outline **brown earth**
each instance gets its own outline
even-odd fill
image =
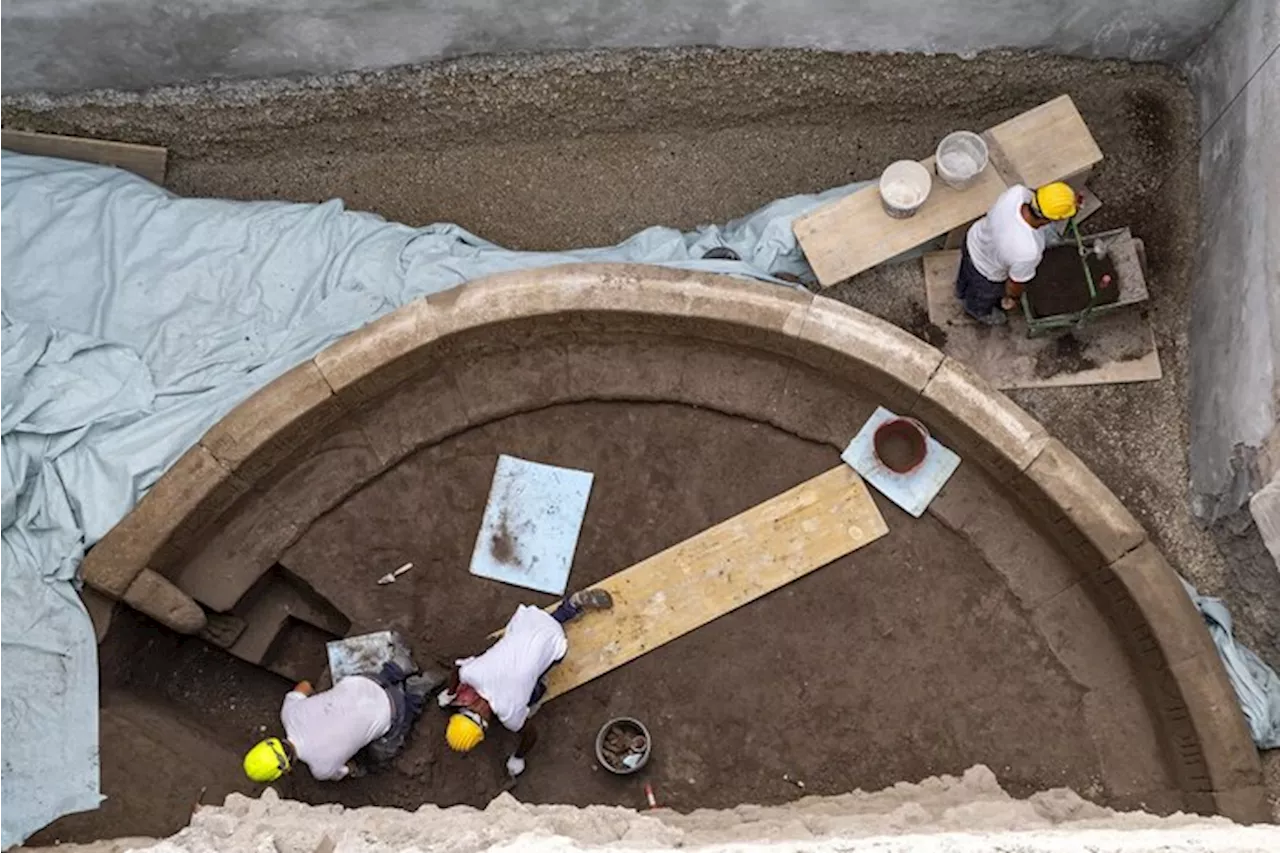
[[[1090,294],[1078,251],[1073,245],[1053,248],[1046,250],[1034,277],[1026,289],[1033,316],[1041,318],[1067,314],[1077,314],[1089,306]],[[1119,294],[1113,261],[1109,258],[1100,259],[1090,254],[1086,259],[1098,298],[1095,304],[1102,305],[1113,303],[1118,299]],[[1103,286],[1104,275],[1110,277],[1111,287]]]

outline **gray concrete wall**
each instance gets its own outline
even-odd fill
[[[1270,458],[1280,405],[1277,400],[1280,359],[1280,171],[1277,167],[1280,139],[1280,9],[1278,0],[1238,0],[1187,66],[1201,109],[1201,235],[1190,322],[1190,466],[1196,514],[1211,521],[1234,513],[1270,476],[1277,461]]]
[[[3,87],[7,94],[32,91],[66,92],[105,87],[130,89],[227,77],[259,77],[372,69],[479,53],[567,49],[704,45],[739,47],[804,47],[844,51],[921,51],[965,53],[1000,47],[1035,49],[1081,56],[1180,61],[1202,42],[1231,0],[561,0],[554,2],[527,0],[5,0],[1,19]]]

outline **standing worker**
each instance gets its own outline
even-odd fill
[[[447,724],[446,739],[451,749],[458,752],[469,752],[482,742],[493,716],[507,729],[521,734],[519,745],[507,762],[508,773],[514,778],[524,771],[526,756],[536,743],[537,733],[528,719],[536,710],[547,689],[544,677],[551,667],[562,661],[569,648],[563,625],[590,610],[607,610],[613,607],[612,596],[604,589],[589,589],[574,594],[565,600],[550,614],[539,608],[521,605],[509,621],[501,638],[480,656],[457,660],[446,689],[437,696],[440,707],[457,707]]]
[[[372,764],[384,764],[399,752],[423,708],[425,698],[440,682],[421,675],[407,676],[398,664],[387,662],[377,676],[352,675],[342,679],[330,689],[316,694],[308,681],[299,682],[285,697],[281,712],[285,738],[269,737],[256,744],[244,757],[245,774],[254,782],[271,783],[293,769],[296,760],[304,762],[316,780],[332,781],[364,775],[364,767],[352,760],[363,748]]]
[[[1021,295],[1025,284],[1033,278],[1045,251],[1045,233],[1041,230],[1052,222],[1069,219],[1077,213],[1078,201],[1075,191],[1065,182],[1054,182],[1041,187],[1034,192],[1022,185],[1011,186],[1001,194],[986,215],[972,225],[962,248],[961,262],[955,286],[957,295],[969,315],[979,322],[988,325],[1001,325],[1007,322],[1005,311],[1012,309]]]

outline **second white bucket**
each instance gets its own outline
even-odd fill
[[[938,175],[946,184],[954,189],[963,190],[975,182],[987,165],[989,156],[988,148],[984,140],[977,134],[967,131],[956,131],[945,136],[938,145],[935,155],[935,168]]]
[[[900,160],[889,165],[883,172],[879,182],[879,192],[884,210],[892,218],[909,218],[923,205],[929,194],[932,186],[932,178],[928,170],[918,162],[911,160]]]

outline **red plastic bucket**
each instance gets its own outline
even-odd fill
[[[899,417],[885,422],[878,427],[873,436],[873,450],[878,462],[890,471],[900,474],[906,474],[918,467],[924,461],[927,451],[927,430],[916,419]]]

